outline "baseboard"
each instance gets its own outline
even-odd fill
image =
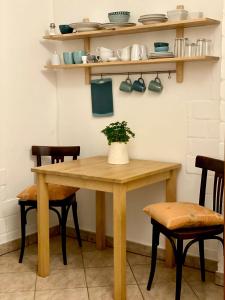
[[[8,243],[2,244],[0,246],[0,255],[1,255],[18,250],[19,249],[20,249],[21,240],[20,238],[15,240],[7,242]],[[36,243],[37,243],[37,233],[32,233],[34,234],[27,235],[26,238],[26,246]],[[50,228],[50,236],[55,236],[59,234],[59,226],[55,226]]]
[[[150,256],[151,250],[151,246],[149,246],[137,243],[131,241],[127,241],[127,250],[133,253],[139,254],[141,255]],[[16,239],[18,240],[11,241],[4,244],[0,245],[0,255],[2,255],[20,249],[20,239]],[[223,282],[223,274],[217,272],[217,262],[209,259],[205,259],[205,266],[206,270],[212,272],[216,272],[216,279],[219,285],[223,285],[220,283]],[[96,236],[95,232],[86,231],[84,230],[80,230],[82,240],[93,242],[96,243]],[[194,256],[187,255],[185,262],[185,265],[191,267],[195,268],[199,268],[199,258]],[[37,243],[37,233],[26,236],[26,246]],[[55,236],[59,234],[59,226],[55,226],[50,228],[50,236]],[[165,250],[159,247],[158,252],[158,259],[165,260]],[[75,238],[75,232],[74,228],[67,227],[67,235],[70,237]],[[109,247],[113,247],[113,238],[109,236],[106,236],[106,245]]]
[[[224,286],[224,274],[219,272],[216,272],[215,275],[215,284],[216,284],[220,286]]]
[[[127,250],[133,253],[139,254],[141,255],[150,256],[151,252],[151,246],[149,246],[137,243],[131,241],[127,241]],[[199,257],[188,255],[187,256],[185,262],[185,266],[188,266],[194,268],[200,268],[199,259]],[[96,236],[95,232],[92,232],[81,230],[81,236],[82,240],[84,240],[92,242],[96,242]],[[217,261],[212,260],[208,259],[205,259],[205,269],[208,271],[212,272],[216,272],[217,270]],[[165,250],[161,248],[158,248],[158,252],[157,255],[158,259],[163,260],[165,260]],[[67,235],[73,238],[75,238],[75,233],[74,228],[68,227],[67,228]],[[113,238],[109,236],[106,236],[106,245],[109,247],[113,247]]]

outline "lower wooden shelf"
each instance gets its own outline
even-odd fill
[[[219,57],[213,56],[194,56],[192,57],[184,57],[164,58],[150,59],[146,60],[134,61],[126,61],[104,62],[93,63],[83,64],[72,64],[50,65],[46,65],[45,68],[51,70],[56,70],[65,69],[63,70],[71,69],[84,68],[85,72],[89,72],[89,76],[84,77],[89,78],[89,80],[86,80],[86,83],[89,83],[91,70],[92,67],[105,67],[110,66],[141,65],[153,64],[170,63],[176,63],[177,77],[177,82],[183,82],[183,66],[185,62],[215,62],[219,60]]]

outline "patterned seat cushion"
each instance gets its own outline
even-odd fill
[[[144,212],[159,223],[172,230],[180,228],[199,227],[211,226],[216,225],[224,224],[224,219],[223,215],[217,213],[207,208],[194,203],[176,202],[165,203],[159,203],[150,205],[144,208]]]
[[[48,184],[49,198],[49,200],[62,200],[68,197],[80,189],[78,188],[77,188],[65,186],[54,184]],[[22,192],[21,192],[16,196],[22,200],[37,200],[37,185],[35,184],[25,188]]]

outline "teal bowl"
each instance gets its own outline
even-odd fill
[[[73,32],[73,28],[72,28],[68,25],[59,25],[59,29],[62,35],[63,34],[68,34]]]
[[[155,47],[155,52],[168,52],[169,48],[168,46],[163,46],[159,47]]]

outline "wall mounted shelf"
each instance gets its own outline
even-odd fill
[[[43,37],[44,39],[53,40],[63,41],[79,39],[92,38],[108,36],[127,34],[132,34],[148,32],[155,31],[167,30],[194,27],[206,26],[211,25],[216,25],[220,23],[220,21],[208,18],[202,18],[200,19],[186,20],[173,22],[169,22],[159,23],[147,25],[138,25],[131,27],[126,27],[114,29],[101,30],[86,32],[82,32],[60,35],[49,36],[49,35]]]
[[[208,18],[203,18],[199,19],[187,20],[172,22],[168,22],[146,25],[137,25],[132,27],[128,27],[105,30],[101,30],[86,32],[81,32],[61,35],[47,36],[42,37],[47,40],[60,41],[64,41],[80,39],[84,39],[84,49],[86,52],[90,51],[90,39],[108,36],[115,36],[125,34],[135,34],[140,33],[176,29],[176,37],[184,37],[184,28],[197,27],[213,25],[218,25],[220,21]],[[45,68],[51,70],[84,68],[85,72],[85,80],[86,84],[89,84],[91,79],[91,68],[94,67],[118,66],[127,65],[139,65],[169,63],[176,63],[176,78],[179,83],[183,82],[184,63],[189,62],[199,61],[206,62],[215,62],[219,60],[219,57],[211,56],[203,56],[199,57],[184,57],[166,58],[154,59],[138,61],[122,61],[110,62],[83,64],[60,65],[56,66],[50,65],[45,66]]]

